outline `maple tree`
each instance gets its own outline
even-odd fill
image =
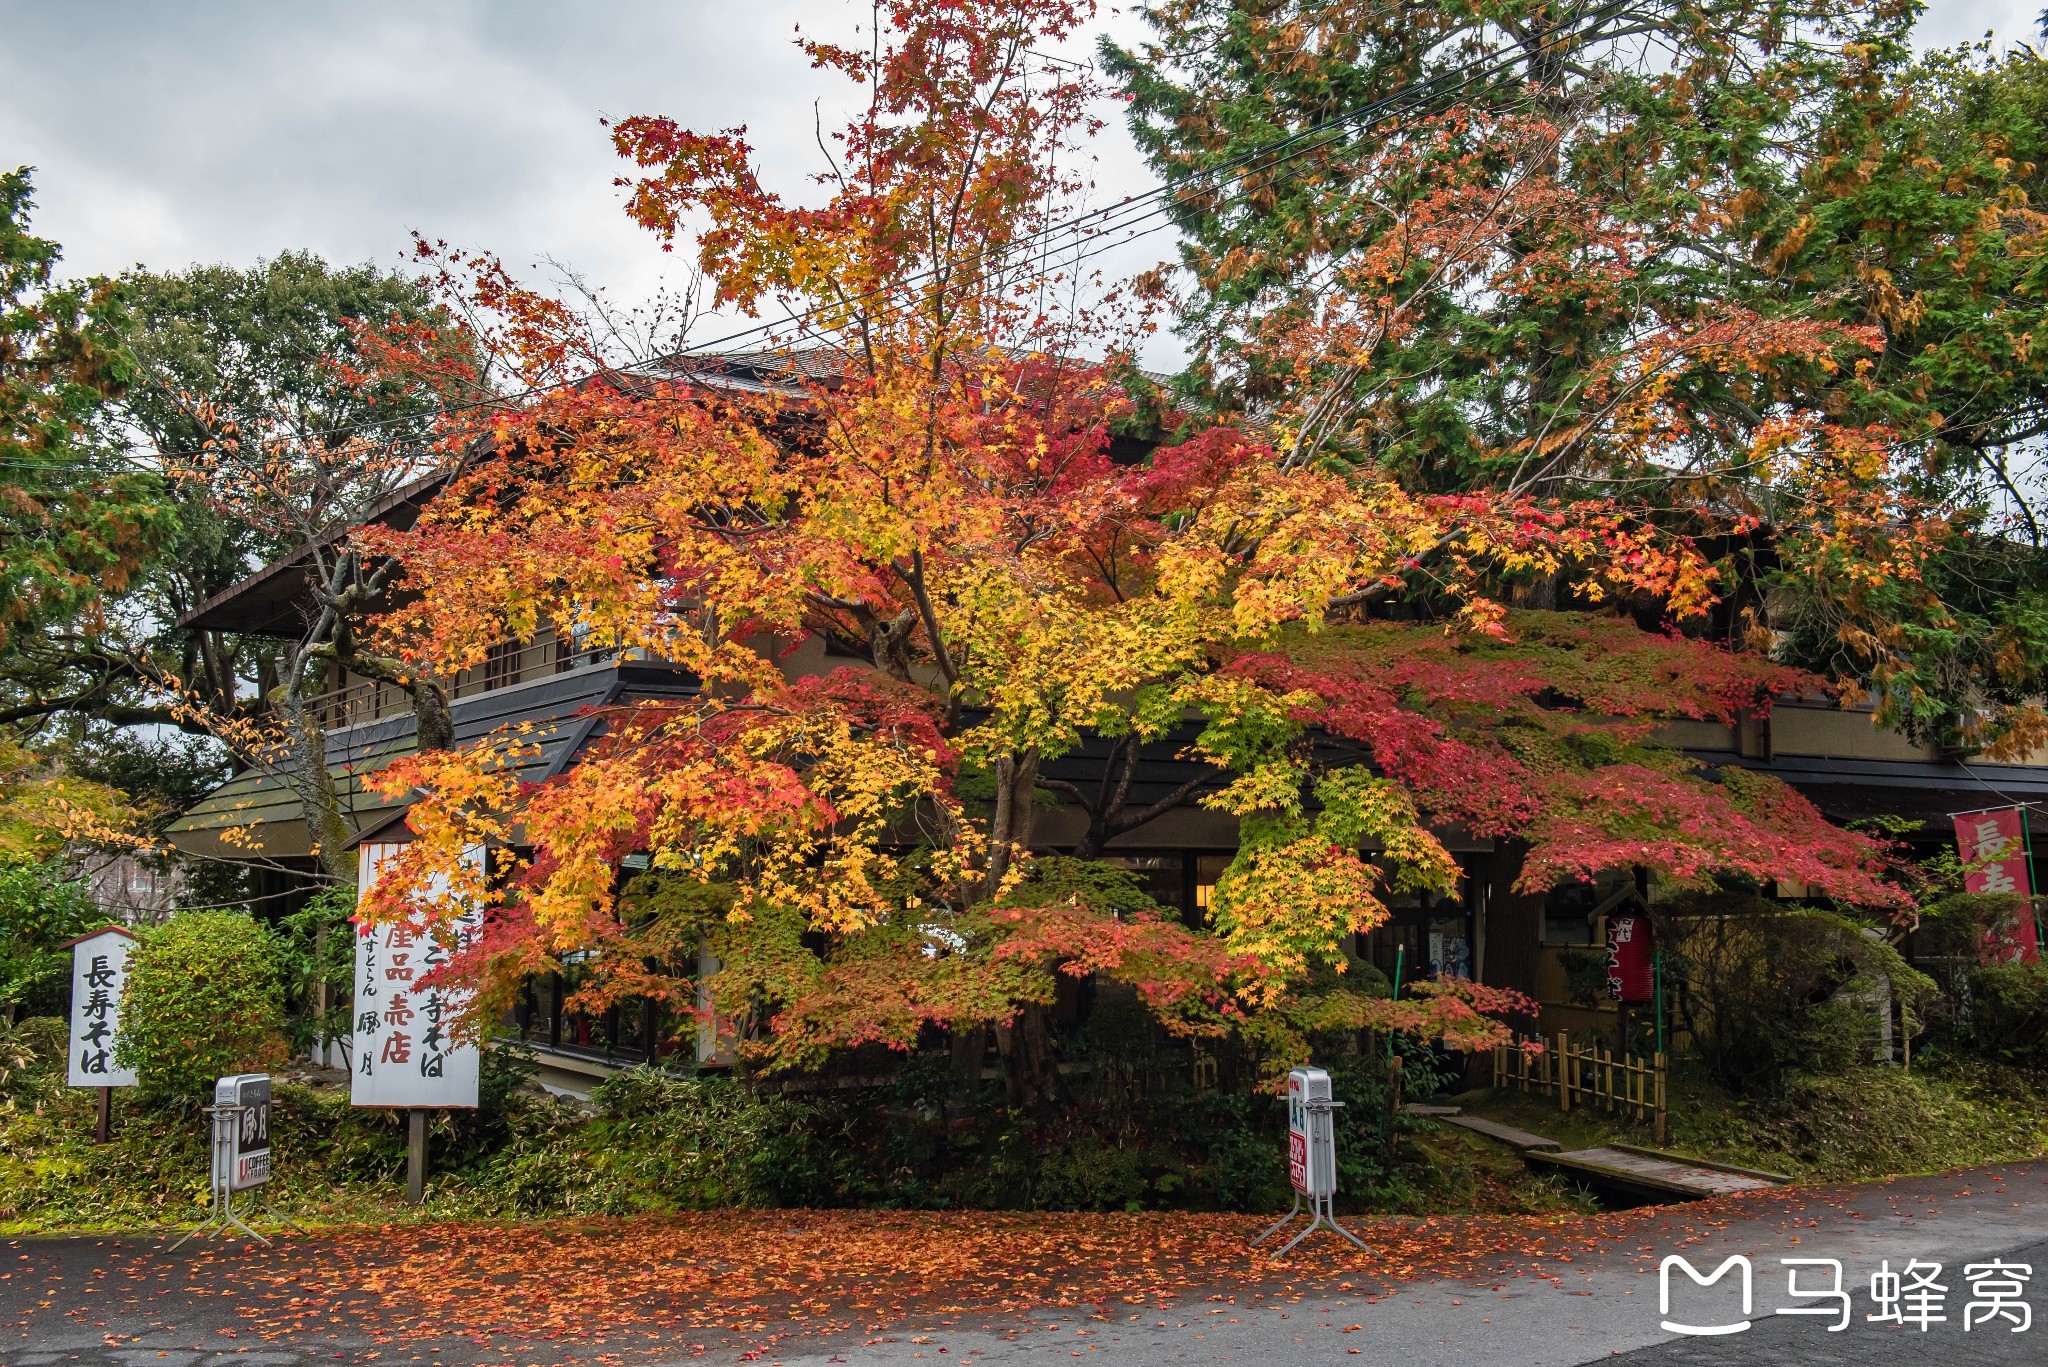
[[[485,331],[475,350],[507,359],[517,399],[450,415],[441,442],[459,468],[412,530],[363,529],[353,545],[403,563],[409,599],[381,619],[380,646],[421,674],[447,675],[536,630],[672,662],[702,681],[696,695],[616,707],[569,772],[529,789],[510,774],[519,734],[399,760],[378,776],[418,834],[364,904],[364,917],[441,916],[472,897],[495,904],[486,932],[449,971],[480,987],[478,1017],[499,1011],[519,982],[576,954],[592,973],[575,1006],[648,995],[689,1008],[700,941],[722,964],[701,985],[746,1049],[784,1066],[854,1043],[909,1047],[924,1027],[993,1028],[1022,1101],[1054,1086],[1043,1017],[1060,974],[1119,978],[1183,1033],[1247,1032],[1285,1061],[1324,1027],[1403,1029],[1478,1048],[1507,1038],[1498,1014],[1530,1005],[1514,993],[1446,980],[1396,1002],[1346,986],[1347,938],[1385,921],[1388,890],[1453,889],[1460,872],[1434,830],[1453,822],[1527,844],[1526,890],[1616,864],[1648,866],[1676,885],[1797,866],[1827,896],[1891,905],[1880,852],[1766,776],[1704,772],[1651,739],[1663,718],[1732,718],[1817,679],[1620,616],[1693,617],[1715,603],[1717,572],[1687,535],[1610,496],[1540,497],[1534,484],[1443,493],[1303,436],[1314,376],[1266,423],[1170,415],[1179,427],[1141,464],[1110,459],[1110,429],[1135,413],[1119,300],[1053,306],[1039,234],[1079,188],[1071,144],[1089,130],[1085,76],[1032,54],[1082,21],[1084,5],[1036,2],[890,5],[873,49],[802,40],[814,64],[865,85],[868,104],[838,133],[819,206],[790,205],[758,182],[742,131],[702,135],[652,117],[619,123],[636,216],[668,243],[697,224],[698,264],[718,301],[749,313],[776,303],[800,321],[765,352],[615,368],[572,308],[515,282],[494,261],[427,250]],[[1032,851],[1044,766],[1095,736],[1163,744],[1193,728],[1186,745],[1218,775],[1201,802],[1239,818],[1243,846],[1217,886],[1213,926],[1195,930]],[[1868,343],[1853,332],[1733,315],[1639,337],[1578,425],[1581,442],[1644,462],[1695,433],[1682,375],[1734,384],[1780,360],[1824,366]],[[1416,142],[1428,188],[1398,215],[1426,296],[1473,286],[1505,239],[1548,221],[1555,195],[1475,193],[1455,123]],[[1416,273],[1369,261],[1353,272],[1343,308],[1275,332],[1319,371],[1362,325],[1406,337],[1428,320],[1394,322],[1373,277]],[[1832,449],[1827,428],[1793,411],[1769,424],[1761,453]],[[621,899],[619,864],[637,852],[679,893]],[[864,663],[821,673],[785,666],[791,648],[819,639]],[[1591,616],[1561,618],[1512,607],[1534,581]],[[531,850],[492,881],[461,853],[475,844]],[[1089,812],[1095,835],[1147,818],[1109,795]],[[1550,134],[1527,123],[1490,127],[1510,147]]]
[[[373,364],[395,333],[420,355],[457,340],[422,283],[366,267],[334,270],[312,255],[290,252],[248,270],[214,267],[57,287],[51,280],[57,250],[12,221],[27,209],[28,180],[8,179],[9,328],[5,459],[14,465],[4,596],[18,629],[0,631],[0,723],[82,773],[116,772],[142,808],[190,805],[223,757],[277,773],[300,800],[327,879],[353,882],[352,828],[326,761],[323,703],[337,669],[412,685],[430,744],[448,721],[439,681],[412,679],[363,649],[356,631],[396,566],[365,564],[332,541],[423,469],[432,411],[463,396],[424,388],[425,371]],[[181,619],[264,564],[302,555],[320,608],[295,639],[182,624]],[[118,848],[156,850],[141,812],[79,804],[63,834]],[[188,873],[228,899],[241,891],[233,858]]]
[[[2048,75],[2031,48],[1993,59],[1981,48],[1932,53],[1915,62],[1872,63],[1842,88],[1818,125],[1800,192],[1756,216],[1754,238],[1786,287],[1814,299],[1815,312],[1881,325],[1887,341],[1864,381],[1843,394],[1845,417],[1884,425],[1896,435],[1896,458],[1884,478],[1898,492],[1891,508],[1872,508],[1846,536],[1797,538],[1780,581],[1786,608],[1772,624],[1786,632],[1790,657],[1867,681],[1881,718],[1909,734],[2005,758],[2026,755],[2048,731],[2039,701],[2048,641],[2042,634],[2042,512],[2032,466],[2048,390],[2048,375],[2029,341],[2042,320],[2040,170],[2048,161]]]

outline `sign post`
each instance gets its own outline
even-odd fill
[[[211,1207],[207,1220],[178,1240],[173,1251],[194,1236],[237,1228],[266,1246],[270,1241],[247,1224],[235,1208],[235,1193],[266,1187],[272,1176],[271,1131],[271,1080],[268,1074],[239,1074],[217,1080],[213,1106],[206,1108],[211,1117],[210,1175]],[[303,1230],[261,1198],[262,1211],[295,1230]]]
[[[421,986],[419,981],[447,963],[448,951],[433,927],[416,921],[357,926],[351,1069],[351,1105],[408,1110],[408,1202],[418,1204],[425,1200],[427,1111],[439,1108],[476,1108],[479,1099],[480,1049],[475,1040],[458,1043],[453,1037],[454,1023],[467,1003],[466,995],[437,986]],[[383,864],[400,850],[400,842],[380,841],[359,846],[359,898],[369,895]],[[454,931],[458,945],[467,944],[482,928],[482,909],[471,907],[458,918]],[[480,864],[484,853],[479,846],[470,855]]]
[[[109,1142],[112,1088],[138,1085],[134,1071],[116,1065],[114,1056],[130,953],[137,937],[122,927],[109,926],[67,942],[73,953],[70,1047],[67,1081],[70,1086],[98,1088],[94,1142]]]
[[[1370,1248],[1334,1219],[1333,1204],[1337,1187],[1335,1163],[1334,1111],[1345,1104],[1332,1098],[1331,1080],[1326,1070],[1306,1066],[1290,1071],[1287,1083],[1288,1129],[1288,1174],[1295,1198],[1289,1212],[1251,1242],[1254,1247],[1281,1230],[1302,1212],[1304,1196],[1313,1219],[1278,1251],[1283,1257],[1319,1227],[1326,1227],[1358,1247],[1370,1252]]]

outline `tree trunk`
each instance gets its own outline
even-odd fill
[[[987,1046],[988,1034],[986,1027],[980,1024],[955,1028],[951,1041],[950,1060],[953,1079],[948,1109],[960,1108],[977,1094],[980,1088],[982,1065]]]
[[[1035,1004],[1024,1004],[1012,1022],[995,1024],[994,1031],[998,1052],[1003,1060],[1007,1099],[1014,1108],[1025,1111],[1048,1109],[1062,1098],[1062,1086],[1053,1054],[1046,1008]]]
[[[990,844],[986,880],[986,896],[995,896],[1018,855],[1028,852],[1036,817],[1035,799],[1040,756],[1034,750],[1023,754],[1001,756],[996,763],[996,808],[990,831]]]
[[[454,743],[454,731],[451,711],[445,692],[433,681],[422,676],[415,677],[409,687],[415,717],[417,750],[422,752],[450,749]]]
[[[1048,1107],[1059,1099],[1061,1091],[1044,1007],[1026,1002],[1012,1021],[995,1023],[993,1031],[999,1056],[1003,1059],[1007,1096],[1011,1106],[1028,1111]],[[991,825],[986,887],[988,896],[995,896],[1017,857],[1028,852],[1035,822],[1039,754],[1031,751],[998,758],[996,765],[996,809]]]

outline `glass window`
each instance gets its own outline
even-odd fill
[[[525,1042],[539,1044],[554,1044],[560,994],[556,975],[546,974],[529,979],[525,986],[517,1013],[520,1038]]]
[[[1222,874],[1234,856],[1226,853],[1203,853],[1194,857],[1194,905],[1191,923],[1195,928],[1206,928],[1213,923],[1215,890]]]
[[[648,1003],[637,999],[619,1003],[610,1010],[610,1049],[619,1056],[640,1059],[648,1058]]]

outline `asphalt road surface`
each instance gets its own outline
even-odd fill
[[[1415,1367],[1492,1364],[1533,1367],[1620,1361],[1639,1367],[1853,1363],[1860,1367],[1906,1364],[2048,1363],[2048,1322],[2013,1332],[2021,1311],[1992,1292],[1989,1279],[1966,1268],[1995,1261],[2029,1266],[2018,1301],[2048,1319],[2048,1164],[2014,1165],[1759,1201],[1740,1198],[1668,1208],[1608,1248],[1509,1273],[1505,1266],[1453,1279],[1425,1275],[1357,1290],[1227,1288],[1206,1299],[1198,1289],[1166,1305],[1051,1308],[1016,1316],[909,1319],[855,1336],[807,1337],[785,1325],[734,1333],[714,1326],[591,1345],[453,1335],[395,1343],[378,1331],[379,1289],[369,1285],[339,1306],[316,1335],[264,1337],[239,1296],[233,1260],[203,1278],[151,1240],[25,1240],[0,1246],[0,1363],[21,1367],[119,1363],[119,1367],[298,1367],[317,1363],[606,1364],[753,1362],[809,1367],[891,1363],[1045,1364],[1086,1360],[1139,1365],[1249,1363],[1264,1367],[1357,1362]],[[1871,1274],[1919,1263],[1918,1276],[1946,1288],[1925,1328],[1872,1321]],[[1830,1332],[1840,1315],[1778,1316],[1779,1307],[1819,1308],[1823,1300],[1788,1296],[1786,1259],[1836,1260],[1850,1304],[1847,1329]],[[1738,1268],[1705,1288],[1674,1272],[1670,1311],[1659,1308],[1660,1264],[1677,1252],[1704,1276],[1732,1255],[1748,1259],[1753,1279],[1748,1329],[1716,1336],[1673,1334],[1664,1321],[1713,1328],[1743,1320]],[[1833,1281],[1825,1262],[1798,1271],[1800,1291]],[[2004,1314],[1964,1328],[1973,1298]]]

